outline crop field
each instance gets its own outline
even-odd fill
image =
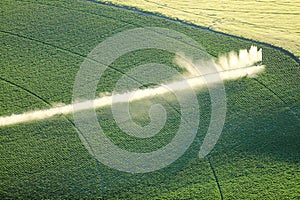
[[[261,0],[257,1],[252,0],[250,1],[236,0],[232,1],[216,0],[209,1],[201,0],[186,0],[180,1],[166,0],[162,1],[156,0],[142,0],[138,1],[130,0],[105,0],[105,2],[110,2],[123,5],[136,7],[144,10],[163,14],[169,17],[175,18],[206,27],[210,29],[265,42],[282,47],[292,52],[299,57],[300,55],[300,44],[299,46],[300,36],[299,32],[300,28],[300,5],[299,1],[278,0],[274,1]]]
[[[214,149],[204,158],[199,158],[198,152],[209,125],[211,116],[211,100],[208,87],[196,92],[199,103],[200,122],[195,139],[185,153],[173,163],[159,170],[146,173],[130,173],[118,171],[103,164],[96,159],[83,144],[80,131],[75,124],[73,114],[57,115],[48,119],[5,126],[0,126],[0,199],[296,199],[300,198],[300,134],[300,63],[284,51],[259,43],[182,25],[171,21],[100,3],[80,0],[1,0],[0,47],[0,117],[72,103],[73,87],[80,66],[89,53],[101,42],[117,33],[135,28],[150,27],[159,27],[174,30],[189,36],[200,44],[214,59],[233,50],[248,49],[253,45],[263,49],[263,64],[266,70],[257,77],[225,81],[227,112],[222,134]],[[172,94],[131,102],[131,115],[135,123],[145,127],[151,120],[148,113],[152,104],[160,103],[166,109],[167,117],[165,125],[153,138],[136,138],[128,135],[121,130],[115,120],[110,106],[96,108],[96,115],[101,128],[110,140],[121,148],[134,152],[152,152],[168,144],[174,136],[181,120],[179,103]],[[110,65],[102,75],[96,90],[96,94],[112,93],[118,80],[126,73],[137,66],[149,63],[158,63],[167,65],[181,73],[185,71],[174,62],[174,53],[155,49],[142,49],[122,55]],[[293,36],[298,31],[291,27],[287,36],[286,48],[299,55],[299,46],[292,45],[298,38]],[[262,41],[273,43],[274,40],[264,37]]]

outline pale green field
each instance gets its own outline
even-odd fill
[[[146,11],[162,13],[164,15],[193,23],[199,25],[207,27],[211,29],[227,33],[252,39],[269,43],[281,47],[290,51],[298,57],[300,56],[300,1],[292,0],[252,0],[248,1],[240,0],[183,0],[179,1],[169,0],[138,0],[108,0],[112,3],[136,7]]]

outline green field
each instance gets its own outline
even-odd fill
[[[156,0],[142,0],[138,1],[130,0],[105,0],[105,1],[123,5],[136,7],[144,10],[163,14],[169,17],[176,18],[199,25],[210,28],[210,29],[265,42],[282,47],[292,52],[299,57],[300,55],[300,32],[300,5],[299,1],[293,1],[283,0],[271,1],[263,0],[257,1],[253,0],[249,1],[237,0],[232,1],[216,0],[207,1],[203,0],[186,0],[180,1],[166,0],[162,1]]]
[[[200,144],[196,139],[187,152],[170,166],[154,172],[143,174],[133,174],[117,171],[97,162],[80,141],[78,131],[74,125],[72,116],[56,116],[50,119],[5,127],[0,127],[0,199],[198,199],[248,199],[300,199],[300,134],[300,95],[300,64],[284,52],[259,44],[181,25],[176,23],[101,4],[77,0],[30,0],[22,1],[2,0],[0,31],[1,44],[0,69],[0,117],[37,109],[47,108],[59,103],[71,104],[74,80],[81,64],[90,51],[107,38],[121,31],[150,26],[168,28],[186,34],[201,44],[214,57],[232,50],[249,49],[252,44],[263,48],[263,63],[266,67],[265,73],[254,79],[243,78],[236,81],[226,81],[227,111],[226,121],[220,140],[206,159],[199,159],[198,154]],[[144,125],[149,122],[148,107],[152,102],[163,103],[168,113],[167,123],[160,133],[150,139],[139,139],[128,136],[117,127],[109,107],[97,109],[97,116],[100,124],[107,136],[117,145],[138,152],[150,152],[167,144],[174,135],[180,120],[178,102],[159,98],[155,98],[137,102],[131,106],[145,106],[140,112],[133,115],[138,124]],[[149,49],[129,53],[116,60],[105,72],[98,85],[97,93],[113,91],[115,83],[128,70],[139,65],[153,62],[166,64],[180,71],[174,62],[174,54],[161,50]],[[201,118],[197,139],[201,141],[206,133],[210,119],[210,97],[206,88],[197,94],[199,102]]]

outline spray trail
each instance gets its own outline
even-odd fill
[[[70,114],[74,111],[74,107],[76,107],[76,111],[80,111],[108,106],[112,105],[112,102],[117,103],[126,103],[130,97],[130,102],[150,98],[158,95],[162,95],[176,91],[185,90],[186,87],[199,88],[203,87],[207,85],[216,84],[221,81],[226,80],[234,80],[243,77],[255,77],[265,69],[263,65],[252,66],[256,63],[262,61],[262,49],[258,50],[256,46],[252,46],[249,51],[245,50],[240,50],[238,55],[234,52],[230,52],[228,56],[220,56],[216,64],[212,59],[204,63],[200,61],[194,62],[190,59],[185,57],[184,55],[178,54],[175,58],[176,63],[180,66],[186,69],[188,73],[185,80],[181,80],[168,83],[152,88],[142,89],[137,90],[121,94],[117,94],[113,97],[108,95],[94,100],[90,100],[52,108],[43,110],[33,111],[15,115],[0,117],[0,126],[5,126],[37,120],[42,120],[58,115],[65,115]],[[217,71],[212,71],[212,65],[214,65]],[[201,64],[201,73],[198,69]],[[220,78],[215,78],[217,74]]]

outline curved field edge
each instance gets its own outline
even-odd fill
[[[116,172],[101,165],[100,171],[104,174],[104,188],[100,186],[97,167],[93,159],[87,152],[79,141],[76,130],[66,120],[57,117],[43,122],[32,123],[5,128],[1,128],[1,149],[5,150],[3,154],[2,177],[3,181],[1,196],[8,197],[31,197],[35,195],[43,198],[100,197],[103,189],[107,198],[141,198],[146,196],[154,198],[171,198],[182,197],[215,199],[219,197],[217,189],[207,163],[197,158],[198,145],[194,144],[184,157],[172,166],[156,173],[140,176],[135,176]],[[227,123],[222,137],[212,155],[212,162],[216,164],[216,169],[225,197],[230,197],[234,187],[238,184],[240,193],[236,193],[236,198],[246,196],[249,188],[254,192],[263,191],[262,195],[269,197],[292,197],[295,192],[287,190],[296,183],[299,152],[297,144],[299,126],[283,102],[272,93],[253,80],[244,79],[236,82],[230,82],[226,84],[230,109],[228,110]],[[43,32],[33,33],[25,28],[17,27],[12,30],[7,30],[2,34],[9,57],[4,53],[1,61],[7,69],[2,69],[6,78],[37,94],[51,102],[69,102],[71,98],[69,89],[72,85],[73,74],[77,70],[85,54],[89,52],[92,46],[103,40],[100,34],[93,38],[95,32],[91,32],[91,39],[74,47],[69,39],[70,44],[61,42],[73,34],[57,35],[54,29],[53,37]],[[292,107],[299,106],[297,100],[297,79],[299,66],[287,56],[271,49],[264,49],[267,73],[258,78],[269,86]],[[159,25],[185,32],[205,45],[209,52],[214,55],[227,52],[232,49],[237,49],[251,46],[238,41],[216,36],[219,40],[207,41],[210,35],[204,33],[200,37],[198,31],[167,22],[138,17],[141,24],[136,23],[138,14],[121,18],[132,23],[128,29],[137,26]],[[56,1],[57,10],[64,10],[59,14],[65,14],[75,8],[74,12],[78,15],[78,10],[92,16],[106,12],[116,18],[120,18],[116,10],[100,6],[89,5],[79,2],[64,6],[71,9],[62,9],[57,6],[65,3]],[[120,59],[115,65],[121,71],[125,71],[130,65],[121,65],[135,61],[136,65],[156,60],[160,53],[149,51],[141,51]],[[112,90],[110,85],[122,74],[110,69],[101,85],[108,85],[98,89]],[[39,18],[33,24],[47,31],[53,20],[46,21],[43,16],[47,16],[47,9],[42,9]],[[118,129],[114,130],[111,125],[113,121],[99,120],[106,122],[103,126],[107,128],[112,137],[118,141]],[[256,185],[251,180],[252,175],[258,173],[257,178],[265,183],[271,183],[275,191],[266,189],[265,184]],[[172,55],[164,54],[159,60],[172,65]],[[279,173],[273,174],[273,165],[279,171],[285,171],[285,177],[280,184],[278,180],[284,175]],[[109,111],[99,111],[99,117],[110,118]],[[67,73],[70,80],[65,85],[57,84],[59,80],[64,80]],[[138,54],[142,56],[148,55],[149,60],[135,60]],[[74,20],[74,28],[68,29],[71,33],[79,28]],[[205,127],[199,131],[199,137],[205,133]],[[103,32],[104,38],[114,33],[110,30],[108,34]],[[11,112],[20,112],[20,108],[12,108]],[[288,146],[284,146],[280,141],[287,141]],[[21,101],[15,104],[21,106],[25,103]],[[202,98],[204,102],[210,102],[206,98]],[[71,13],[69,20],[76,15]],[[278,88],[273,82],[280,83]],[[44,82],[34,84],[36,80]],[[47,88],[56,90],[50,92]],[[165,194],[172,190],[170,195]],[[57,11],[51,7],[52,12]],[[291,94],[288,98],[285,94]],[[210,118],[205,116],[206,121]],[[299,189],[293,187],[294,191]],[[31,66],[32,70],[26,67]],[[273,133],[276,139],[272,138]],[[38,10],[38,6],[33,9]]]
[[[225,32],[229,34],[236,35],[270,43],[284,48],[296,54],[299,59],[300,48],[298,43],[299,37],[298,33],[300,16],[300,5],[296,3],[283,0],[277,1],[248,1],[247,3],[243,1],[204,1],[187,0],[176,2],[167,0],[163,2],[155,0],[130,1],[118,0],[113,0],[109,1],[103,0],[98,0],[98,2],[111,3],[121,5],[130,9],[134,7],[141,9],[146,12],[154,12],[158,15],[164,15],[177,20],[188,22],[202,26],[207,27],[211,30]]]

